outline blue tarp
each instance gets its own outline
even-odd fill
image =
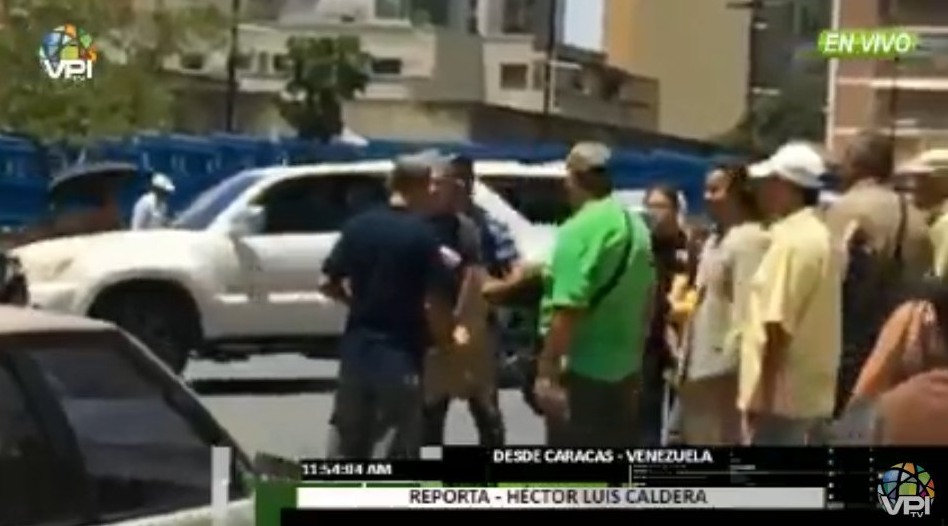
[[[132,186],[122,202],[130,208],[132,199],[146,187],[148,174],[154,171],[164,172],[173,179],[178,189],[171,205],[177,209],[187,204],[200,192],[223,178],[250,167],[309,162],[336,162],[390,158],[401,153],[433,148],[443,152],[462,153],[476,159],[506,159],[524,162],[547,162],[563,159],[569,147],[559,144],[485,144],[420,142],[371,141],[365,146],[341,144],[316,145],[293,138],[271,139],[239,135],[217,134],[202,136],[144,133],[133,137],[105,140],[85,149],[84,161],[121,161],[137,165],[142,173],[140,184]],[[0,224],[24,224],[36,219],[45,209],[45,191],[49,175],[80,156],[81,152],[66,148],[48,147],[42,154],[34,143],[24,138],[0,135]],[[681,188],[691,203],[701,203],[703,176],[712,164],[729,158],[722,155],[712,158],[694,156],[666,150],[621,149],[615,152],[612,168],[620,188],[641,188],[657,182],[670,183]]]

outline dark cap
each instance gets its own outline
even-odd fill
[[[611,150],[604,144],[597,142],[580,142],[573,147],[566,158],[566,163],[567,169],[577,172],[587,172],[605,169],[611,160]]]

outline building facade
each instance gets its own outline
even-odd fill
[[[402,18],[378,21],[378,2],[345,0],[308,5],[323,10],[304,17],[300,2],[283,6],[282,14],[271,23],[241,24],[239,34],[238,78],[239,100],[236,119],[239,130],[256,133],[283,133],[288,131],[273,103],[289,79],[286,41],[292,36],[357,36],[372,59],[371,79],[365,91],[345,106],[346,124],[360,134],[374,137],[425,140],[466,140],[469,127],[456,125],[460,107],[491,106],[539,116],[546,114],[607,126],[653,130],[657,122],[657,83],[608,65],[604,55],[560,46],[549,50],[537,45],[537,36],[518,27],[486,26],[482,35],[456,27]],[[176,119],[183,130],[196,131],[219,128],[224,119],[221,82],[194,82],[195,88],[182,89],[183,102]],[[182,55],[170,66],[188,79],[225,79],[227,52],[226,48]],[[365,18],[350,19],[353,13],[365,13]]]
[[[852,136],[864,129],[873,129],[892,135],[897,158],[903,159],[927,147],[948,147],[948,2],[940,0],[834,0],[833,23],[836,28],[888,27],[895,26],[917,32],[920,36],[920,47],[916,55],[895,60],[833,60],[830,69],[827,130],[827,146],[834,151],[841,151]]]
[[[803,75],[816,76],[815,85],[825,85],[825,67],[813,67],[813,53],[818,32],[828,26],[830,17],[829,3],[824,0],[661,0],[605,0],[604,48],[610,62],[631,72],[655,78],[659,82],[661,103],[659,128],[661,132],[703,139],[719,136],[734,127],[749,108],[761,98],[778,96],[785,87],[798,81]],[[814,103],[819,104],[819,92]]]

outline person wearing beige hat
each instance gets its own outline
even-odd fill
[[[738,408],[744,416],[746,443],[777,446],[806,445],[812,441],[813,432],[833,413],[837,371],[841,350],[841,265],[829,231],[816,212],[822,177],[827,169],[822,156],[808,144],[796,142],[781,147],[770,158],[747,168],[761,209],[770,222],[771,243],[751,281],[741,336],[739,359]]]
[[[835,241],[846,254],[847,263],[844,272],[843,303],[843,355],[838,376],[836,414],[845,407],[857,377],[886,319],[899,300],[900,283],[913,280],[927,273],[931,265],[931,245],[924,216],[892,183],[892,142],[890,137],[867,131],[859,134],[850,141],[842,157],[838,175],[844,191],[827,211],[825,219]]]
[[[934,254],[932,272],[941,279],[948,279],[948,149],[933,149],[922,153],[908,162],[899,171],[911,179],[914,198],[916,205],[930,213],[931,225],[929,232]]]
[[[537,361],[537,377],[534,384],[535,399],[547,419],[548,445],[568,447],[626,447],[635,446],[642,357],[650,319],[655,274],[649,230],[643,218],[629,213],[612,195],[612,183],[608,170],[611,151],[601,143],[585,142],[575,145],[566,159],[567,175],[564,185],[575,213],[559,228],[551,263],[544,273],[545,286],[541,306],[540,331],[545,341]]]

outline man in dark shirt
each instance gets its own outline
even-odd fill
[[[469,205],[469,191],[459,173],[456,161],[450,163],[439,173],[434,186],[434,208],[430,221],[437,231],[446,262],[454,269],[452,286],[450,292],[459,313],[462,308],[460,294],[465,281],[473,278],[473,283],[481,283],[486,275],[482,254],[481,239],[483,235],[478,226],[466,213]],[[492,344],[486,349],[481,348],[467,349],[469,353],[487,352],[491,356],[469,356],[452,364],[444,363],[428,372],[437,375],[447,375],[445,368],[462,367],[466,370],[465,377],[472,386],[467,402],[478,431],[480,445],[494,447],[504,445],[504,426],[498,402],[495,376],[497,371],[496,350]],[[445,420],[451,401],[451,395],[440,390],[432,394],[425,410],[425,442],[429,444],[443,444]],[[470,391],[467,386],[441,385],[450,381],[451,377],[430,382],[432,386],[443,387],[448,391],[460,390],[464,392]],[[490,371],[476,365],[487,363]]]
[[[332,458],[416,458],[421,446],[423,402],[421,380],[426,354],[431,347],[452,348],[453,321],[446,289],[450,276],[443,262],[437,237],[421,213],[428,203],[432,161],[423,155],[399,158],[390,180],[391,197],[388,205],[359,214],[347,224],[323,267],[325,282],[321,288],[325,294],[349,305],[349,314],[340,345],[339,383],[335,397],[328,454]]]

